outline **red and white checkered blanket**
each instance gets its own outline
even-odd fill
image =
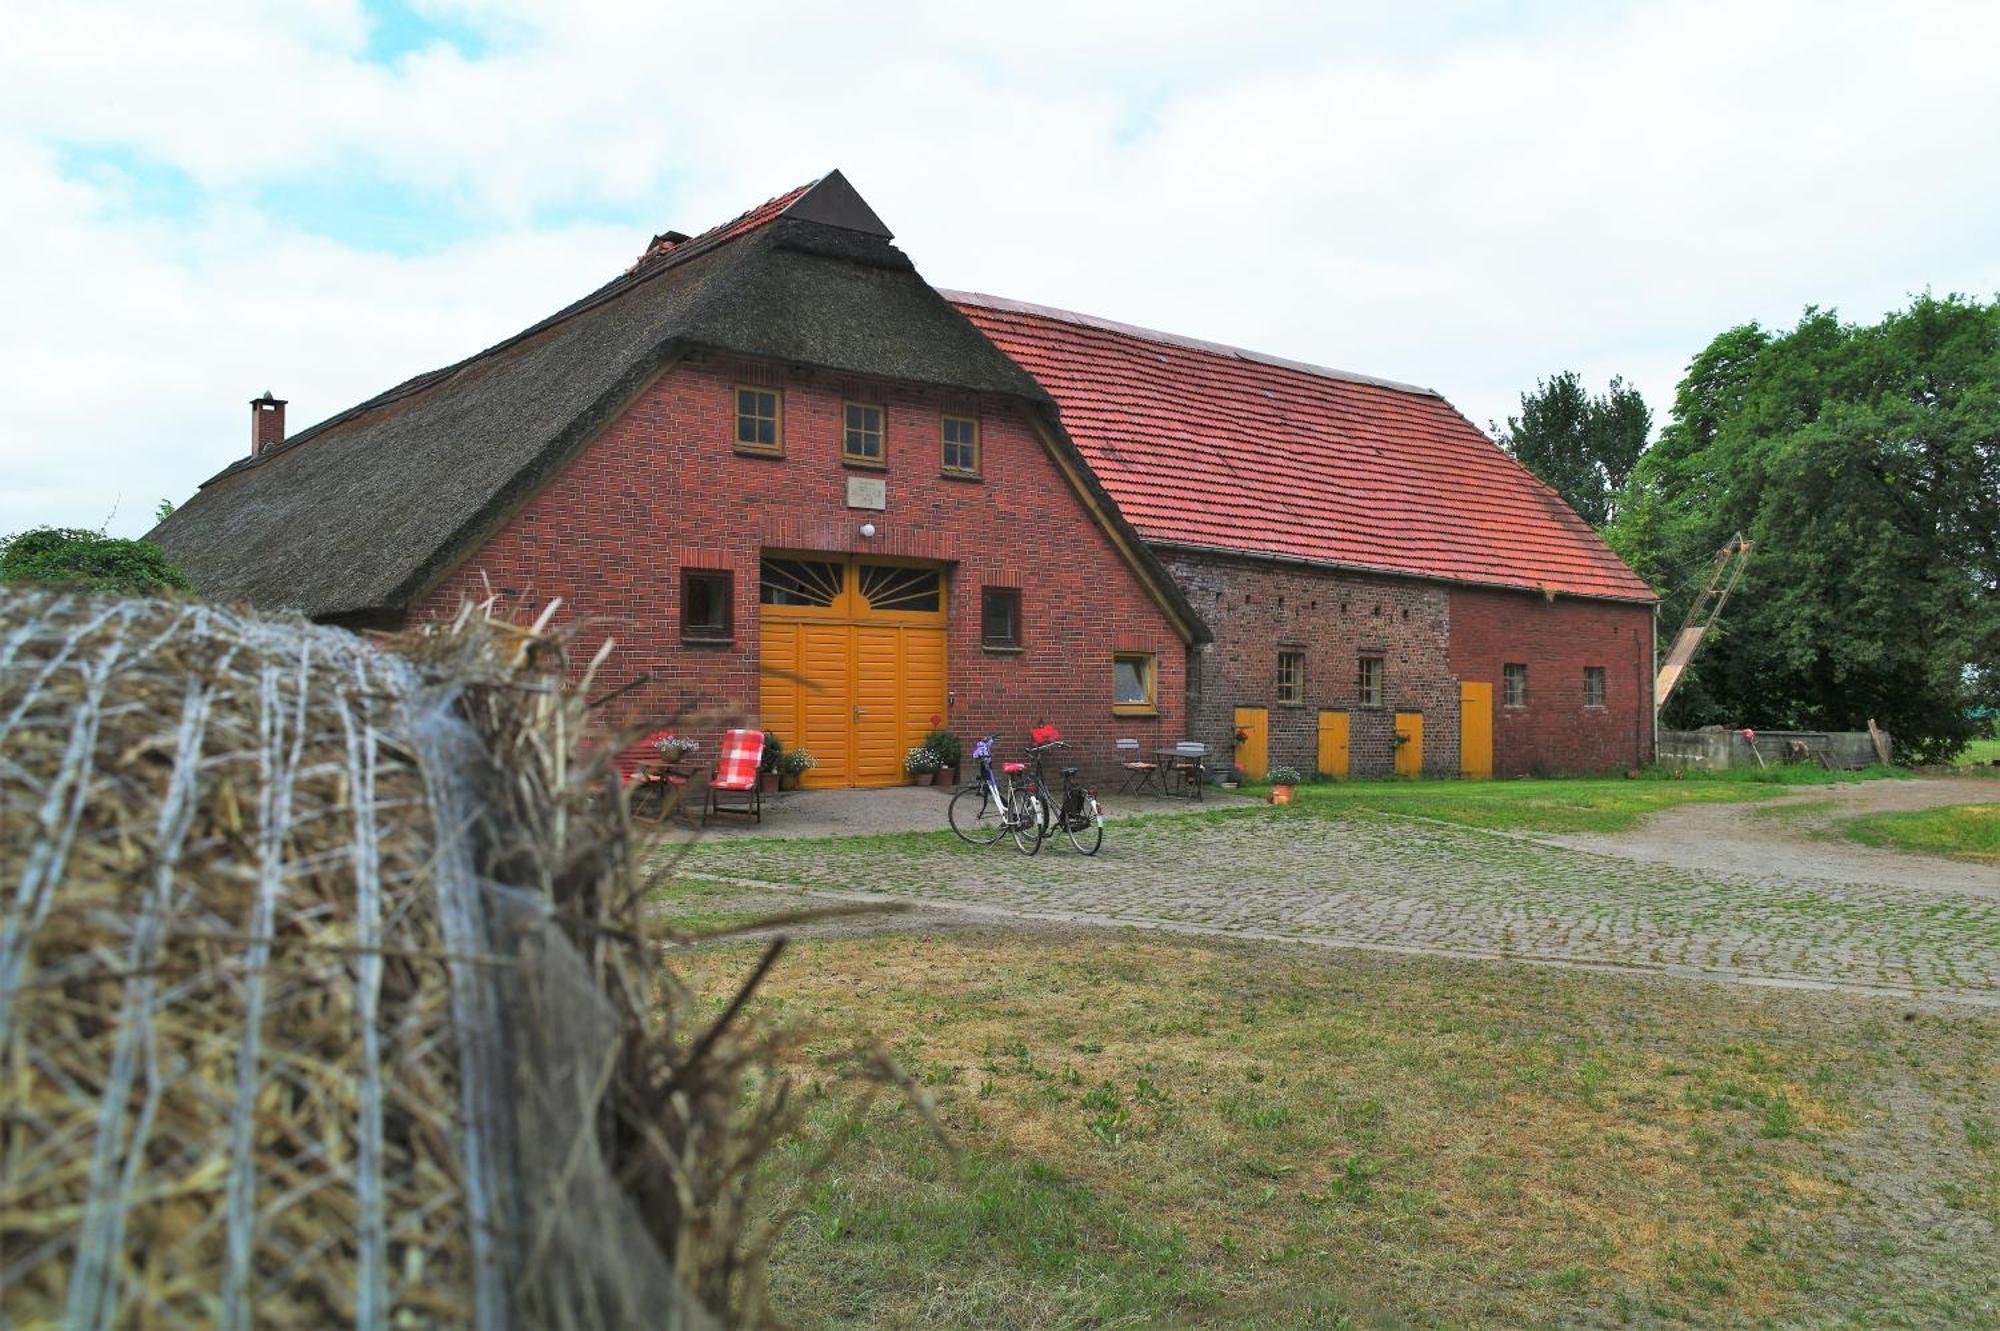
[[[764,737],[761,731],[746,729],[731,729],[725,733],[716,773],[710,783],[716,789],[742,791],[751,790],[756,786],[764,748]]]

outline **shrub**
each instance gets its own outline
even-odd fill
[[[1302,782],[1303,778],[1298,769],[1290,766],[1281,765],[1273,768],[1268,776],[1273,785],[1296,785]]]
[[[904,767],[908,774],[922,774],[936,772],[942,765],[937,754],[928,748],[919,746],[909,750],[906,756]]]
[[[45,584],[141,596],[167,590],[192,591],[192,584],[183,570],[157,545],[145,540],[121,539],[81,529],[45,527],[22,532],[0,541],[0,582]]]
[[[937,727],[922,740],[922,746],[938,756],[941,767],[955,768],[959,766],[962,753],[961,743],[958,737],[947,729]]]

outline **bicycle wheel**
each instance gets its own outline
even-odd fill
[[[1019,852],[1031,856],[1039,852],[1044,836],[1041,801],[1033,791],[1025,788],[1017,788],[1012,794],[1009,823],[1009,828]]]
[[[983,783],[962,789],[953,795],[948,807],[948,819],[953,831],[967,843],[979,846],[991,845],[1007,830],[1004,809],[990,797],[989,788]]]
[[[1064,828],[1069,840],[1077,851],[1087,856],[1095,855],[1102,845],[1103,835],[1102,810],[1093,796],[1085,795],[1079,809],[1064,817]]]

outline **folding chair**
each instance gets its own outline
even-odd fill
[[[1115,746],[1126,774],[1118,793],[1144,793],[1149,787],[1156,794],[1163,795],[1164,791],[1158,783],[1159,765],[1140,757],[1141,747],[1137,738],[1116,739]]]
[[[1203,799],[1203,760],[1210,751],[1205,743],[1184,740],[1176,743],[1173,772],[1181,786],[1191,786],[1191,790],[1187,792],[1189,798],[1199,801]]]
[[[715,774],[708,783],[702,822],[705,826],[712,817],[723,813],[748,815],[761,825],[761,793],[759,779],[764,747],[764,734],[760,730],[732,729],[725,732]]]

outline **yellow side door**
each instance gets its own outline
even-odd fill
[[[1461,683],[1461,777],[1480,779],[1490,778],[1493,770],[1492,741],[1493,724],[1492,687],[1490,682],[1468,682]]]
[[[793,743],[812,752],[818,764],[803,775],[801,785],[812,787],[843,787],[855,784],[855,753],[852,711],[856,705],[852,680],[853,629],[843,624],[798,623],[799,739]]]
[[[1244,779],[1248,781],[1263,781],[1268,773],[1268,708],[1236,708],[1234,715],[1236,729],[1245,733],[1246,739],[1236,748],[1236,763],[1242,767]]]
[[[900,628],[902,655],[902,750],[917,746],[933,730],[944,724],[947,700],[947,657],[945,628],[913,627]]]
[[[1395,717],[1395,731],[1399,741],[1395,751],[1394,772],[1398,778],[1420,778],[1423,771],[1423,715],[1418,712],[1396,712]]]
[[[853,648],[853,742],[854,765],[849,784],[866,787],[900,784],[906,780],[902,765],[906,753],[901,681],[901,628],[857,625],[851,629]]]
[[[1350,774],[1349,746],[1350,724],[1349,714],[1344,711],[1321,711],[1318,716],[1317,769],[1319,776],[1345,780]]]

